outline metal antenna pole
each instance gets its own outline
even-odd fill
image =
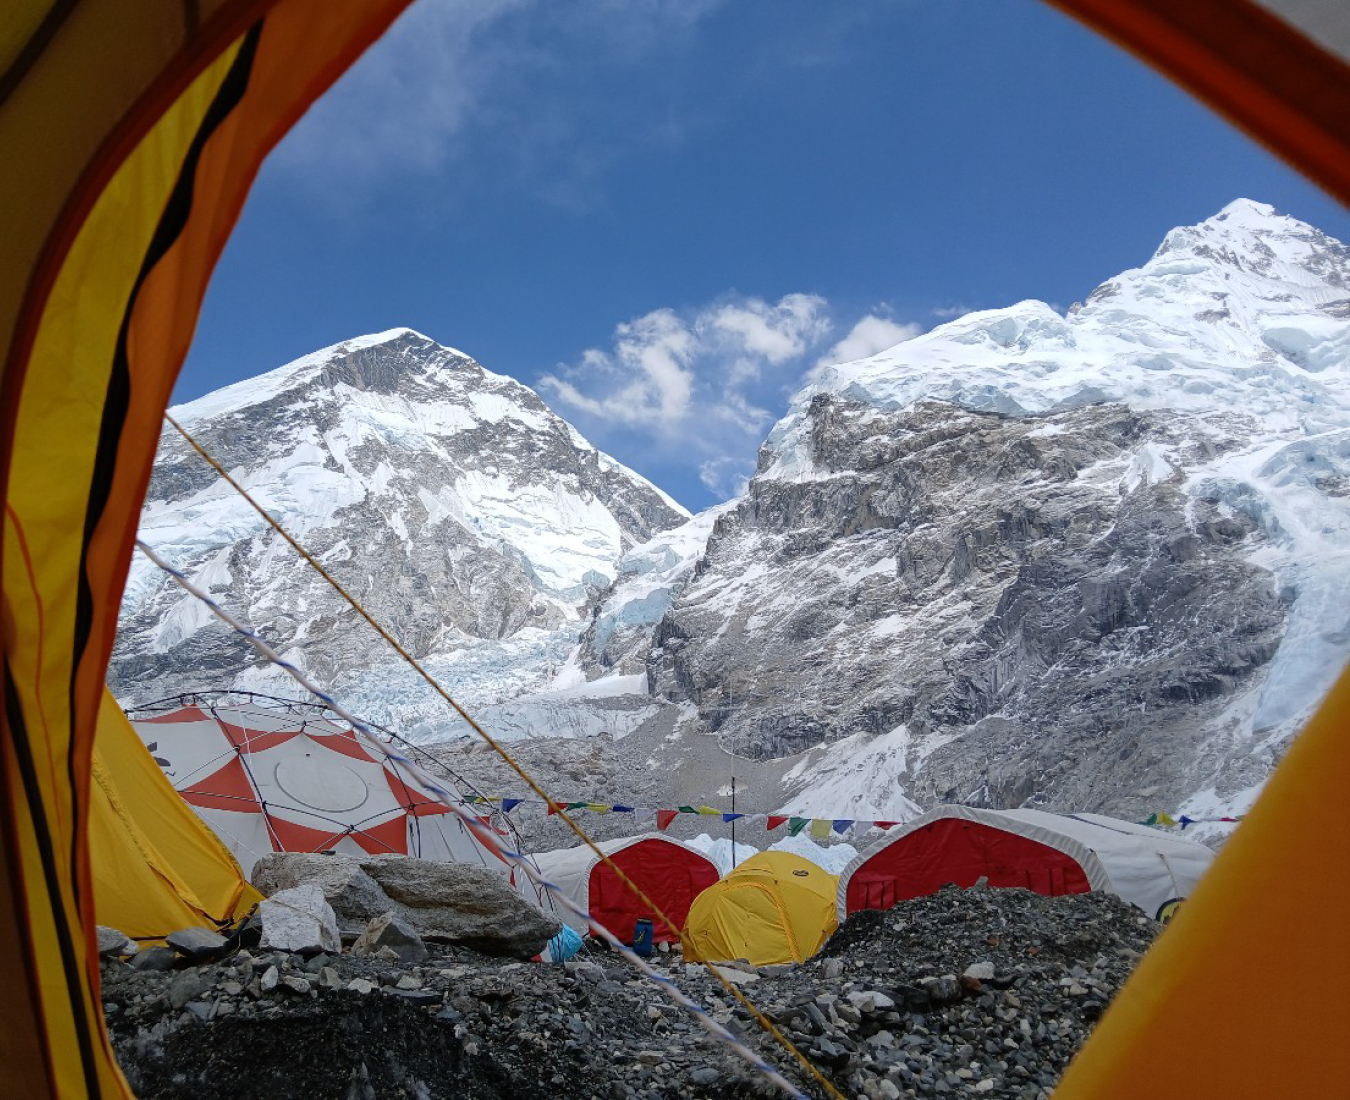
[[[736,863],[735,818],[736,779],[733,773],[731,780],[731,812],[733,816],[730,823],[731,827],[732,861],[732,868],[734,871]]]
[[[730,756],[733,769],[735,757],[734,706],[733,679],[729,672],[727,681],[728,703],[728,719],[733,723],[732,744]],[[734,815],[730,823],[731,851],[731,868],[734,872],[736,865],[735,836],[735,820]],[[733,772],[731,779],[731,814],[735,814],[736,779]]]

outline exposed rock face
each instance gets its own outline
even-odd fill
[[[1253,518],[1181,492],[1181,473],[1123,488],[1144,449],[1169,448],[1185,462],[1189,451],[1221,449],[1244,425],[1100,405],[1033,420],[965,411],[948,404],[924,403],[893,413],[819,394],[809,408],[818,477],[808,481],[758,480],[736,510],[720,519],[694,579],[656,631],[650,674],[655,691],[695,702],[711,730],[739,754],[779,758],[862,731],[880,735],[904,725],[916,746],[930,746],[916,795],[1004,806],[1042,800],[1110,809],[1122,794],[1135,795],[1148,772],[1181,772],[1200,754],[1199,732],[1214,705],[1244,685],[1275,653],[1286,617],[1271,574],[1246,560],[1265,537]]]
[[[485,370],[466,356],[404,328],[346,342],[175,409],[175,416],[257,499],[287,525],[364,605],[465,700],[481,706],[541,685],[564,659],[585,625],[594,596],[612,580],[622,551],[685,519],[688,513],[643,479],[591,446],[524,385]],[[384,644],[171,428],[161,442],[140,531],[144,539],[367,717],[412,731],[421,718],[443,713]],[[199,687],[293,688],[139,555],[129,580],[109,681],[124,706]]]

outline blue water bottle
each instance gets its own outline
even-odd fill
[[[636,954],[644,958],[652,956],[653,951],[654,932],[652,920],[640,917],[636,921],[633,942],[633,949]]]

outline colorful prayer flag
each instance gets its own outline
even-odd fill
[[[502,809],[504,813],[508,813],[518,805],[521,803],[522,799],[508,798],[504,798],[502,801]]]
[[[621,804],[615,804],[612,808],[612,812],[623,813],[634,813],[634,807]]]
[[[1157,815],[1157,823],[1166,826],[1174,826],[1179,823],[1167,812],[1162,812]]]
[[[724,823],[732,822],[745,816],[744,814],[738,813],[723,813],[721,816]]]
[[[609,812],[612,807],[608,804],[592,803],[586,803],[584,807],[595,813],[600,814]]]
[[[834,819],[832,823],[833,832],[843,835],[847,833],[854,823],[854,819]]]
[[[830,819],[811,819],[810,823],[809,832],[810,836],[817,840],[825,839],[829,834],[831,829],[832,823]]]
[[[892,821],[873,821],[871,824],[875,827],[883,830],[892,828],[901,823],[900,822]]]
[[[789,819],[789,829],[790,835],[795,836],[799,834],[809,823],[810,819],[794,816]]]
[[[680,812],[679,810],[658,809],[656,813],[656,823],[658,831],[664,831]]]
[[[699,812],[694,807],[687,805],[678,806],[677,812],[682,813],[695,814]]]
[[[786,823],[789,819],[784,815],[768,815],[766,821],[766,830],[772,831]]]
[[[706,816],[721,816],[721,811],[707,805],[700,805],[697,810],[698,814]]]

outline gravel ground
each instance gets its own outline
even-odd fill
[[[420,966],[348,954],[310,958],[256,951],[204,966],[149,973],[117,961],[104,965],[104,1002],[118,1057],[141,1097],[420,1098],[595,1098],[758,1097],[775,1093],[615,955],[595,949],[564,966],[500,962],[460,948],[430,945],[433,955]],[[937,895],[850,918],[818,958],[796,967],[738,968],[735,981],[848,1097],[980,1096],[1045,1097],[1158,928],[1152,921],[1113,897],[1097,893],[1049,900],[1026,891],[946,888]],[[677,951],[655,957],[660,968],[815,1097],[822,1092],[700,967],[685,966]]]

